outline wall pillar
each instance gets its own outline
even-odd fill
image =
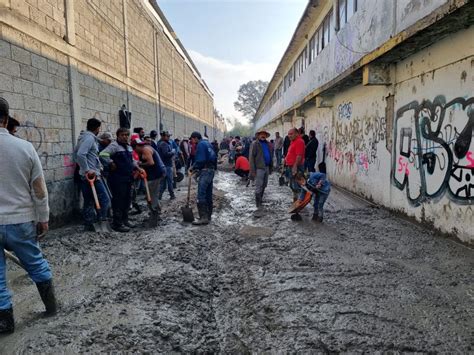
[[[75,23],[74,4],[74,0],[66,0],[65,3],[65,8],[66,30],[66,39],[69,44],[73,46],[75,46],[76,42],[75,29]]]

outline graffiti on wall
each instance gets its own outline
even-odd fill
[[[347,102],[349,103],[341,103],[338,107],[338,118],[341,120],[350,120],[352,116],[352,102]]]
[[[41,147],[43,143],[43,136],[42,132],[33,122],[29,121],[25,121],[24,123],[20,125],[17,129],[16,136],[32,143],[36,151],[40,151]]]
[[[63,175],[65,177],[72,177],[74,174],[76,164],[69,155],[64,155],[60,150],[55,152],[57,154],[50,154],[46,151],[48,146],[47,140],[43,145],[43,141],[46,140],[42,132],[42,129],[38,128],[32,121],[26,121],[18,127],[15,135],[19,138],[29,141],[38,153],[42,165],[45,170],[52,167],[55,169],[62,169]],[[51,143],[55,145],[60,143]],[[56,150],[61,148],[57,147]]]
[[[350,121],[336,120],[329,145],[329,157],[333,159],[338,172],[349,171],[353,176],[362,174],[367,175],[371,165],[378,167],[380,163],[378,157],[378,143],[386,139],[386,118],[375,115],[375,116],[354,117]]]
[[[431,200],[436,200],[446,195],[457,204],[469,205],[474,203],[474,97],[468,98],[459,97],[447,102],[444,96],[437,96],[433,101],[425,100],[421,102],[414,101],[398,109],[394,125],[394,139],[391,170],[392,184],[400,190],[405,191],[408,200],[411,205],[416,206]]]

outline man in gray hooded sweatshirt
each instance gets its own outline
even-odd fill
[[[101,176],[101,164],[99,158],[98,140],[97,136],[100,130],[101,123],[98,119],[92,118],[87,121],[87,131],[81,133],[75,151],[75,158],[80,168],[79,173],[81,180],[81,188],[84,200],[83,215],[86,231],[94,231],[93,224],[98,221],[103,221],[107,220],[107,213],[110,202],[107,191]],[[100,214],[96,215],[95,204],[91,187],[87,177],[96,179],[94,183],[100,206]]]

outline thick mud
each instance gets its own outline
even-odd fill
[[[291,203],[289,188],[277,186],[277,177],[273,175],[261,211],[255,211],[252,186],[247,187],[230,173],[220,172],[216,179],[218,207],[211,226],[197,227],[181,223],[180,207],[184,204],[185,190],[184,186],[173,203],[165,202],[164,223],[153,231],[142,227],[130,233],[102,235],[81,232],[80,225],[52,231],[42,247],[53,269],[61,310],[55,318],[41,318],[42,305],[35,287],[23,271],[9,263],[8,279],[14,294],[16,333],[0,338],[0,353],[39,353],[121,351],[146,352],[324,352],[384,351],[403,352],[450,352],[466,353],[474,351],[474,251],[462,246],[336,189],[331,192],[324,224],[310,222],[311,208],[307,206],[301,222],[292,222],[286,212]],[[134,218],[137,223],[143,222],[144,214]]]

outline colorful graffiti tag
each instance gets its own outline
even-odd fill
[[[379,164],[377,151],[378,147],[378,143],[386,139],[386,121],[385,117],[371,116],[364,116],[362,117],[355,117],[349,121],[343,121],[339,120],[335,122],[335,126],[329,146],[329,155],[335,162],[336,167],[338,171],[346,170],[350,171],[352,175],[368,174],[370,165],[378,166]]]
[[[391,179],[394,186],[405,192],[410,205],[417,206],[431,200],[436,200],[446,195],[457,204],[470,205],[474,203],[474,142],[473,138],[474,126],[474,97],[466,98],[459,97],[447,102],[444,96],[437,96],[433,101],[425,100],[421,102],[414,101],[398,109],[394,124],[394,140],[392,158]]]

